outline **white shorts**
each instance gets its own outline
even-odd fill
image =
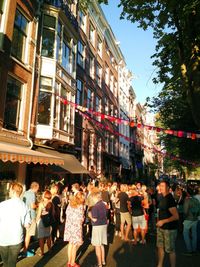
[[[96,226],[92,226],[92,234],[91,243],[94,247],[95,246],[107,245],[107,225],[100,225]]]
[[[139,216],[132,216],[132,224],[134,229],[138,229],[140,226],[140,229],[146,229],[146,223],[145,216],[143,215]]]

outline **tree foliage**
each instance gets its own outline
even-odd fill
[[[158,68],[157,77],[154,81],[164,83],[164,86],[168,86],[169,79],[171,83],[177,79],[180,79],[182,89],[189,104],[195,122],[198,127],[200,127],[200,48],[200,0],[186,0],[178,1],[174,0],[162,1],[149,0],[151,1],[129,0],[121,0],[121,6],[123,7],[123,11],[120,17],[139,23],[139,26],[145,30],[149,27],[153,27],[154,37],[158,40],[154,57],[154,65]]]

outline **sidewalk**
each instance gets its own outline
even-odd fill
[[[112,230],[109,234],[109,243],[106,247],[106,255],[107,267],[156,267],[156,253],[155,236],[148,236],[146,245],[138,244],[134,247],[133,242],[125,242],[121,240],[121,238],[113,236]],[[62,267],[66,266],[67,260],[67,244],[61,241],[56,243],[53,247],[51,253],[47,253],[42,257],[38,256],[37,253],[40,250],[36,250],[36,255],[32,257],[22,259],[17,263],[17,267]],[[83,267],[92,267],[96,263],[96,259],[94,249],[89,240],[86,240],[77,253],[78,257],[77,262]],[[182,253],[184,250],[184,243],[183,238],[179,236],[177,243],[177,267],[200,267],[200,255],[195,255],[191,257],[183,256]],[[166,257],[164,267],[170,267],[168,257]]]

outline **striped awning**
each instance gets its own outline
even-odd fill
[[[55,156],[48,154],[32,150],[26,147],[8,143],[1,143],[0,141],[0,158],[3,162],[12,161],[10,162],[28,163],[28,164],[32,163],[37,164],[37,163],[44,164],[49,165],[47,164],[64,165],[64,161],[61,157]]]
[[[64,165],[60,167],[66,170],[71,173],[76,174],[89,174],[89,171],[83,166],[81,164],[75,156],[71,154],[62,153],[55,150],[38,147],[38,151],[56,156],[63,158],[64,162]]]

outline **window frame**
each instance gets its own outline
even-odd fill
[[[54,59],[57,52],[55,48],[55,44],[57,40],[56,31],[57,30],[56,27],[56,17],[53,16],[48,14],[43,14],[42,27],[42,34],[41,51],[41,55],[45,57]],[[47,49],[45,50],[43,46],[44,36],[44,31],[51,33],[54,38],[52,44],[53,44],[51,48],[52,48],[52,54],[50,57],[49,53],[50,53]],[[48,26],[44,24],[45,18],[45,17],[49,17],[53,18],[55,23],[54,22],[54,27]],[[43,53],[43,51],[48,51],[48,53],[46,54]]]
[[[77,64],[84,69],[85,69],[85,46],[79,39],[77,47]]]
[[[28,40],[30,24],[30,21],[22,11],[18,8],[16,8],[15,19],[14,23],[12,40],[11,51],[12,56],[18,60],[23,63],[25,63],[27,62],[27,58]],[[18,24],[17,26],[16,17],[18,12],[20,15],[20,25],[22,22],[22,17],[27,22],[25,31],[24,32]],[[17,47],[17,53],[14,52],[14,50],[13,46],[16,41]],[[18,38],[22,35],[23,40],[23,44],[20,43],[20,38]],[[17,30],[17,33],[16,40],[14,40],[15,38],[15,30]],[[21,49],[21,56],[18,56],[18,54]]]
[[[21,81],[10,75],[8,75],[7,84],[6,96],[5,100],[5,104],[3,122],[3,128],[7,129],[8,130],[16,131],[16,132],[20,131],[21,126],[21,119],[19,118],[22,118],[24,97],[24,88],[25,84],[21,82]],[[9,110],[13,111],[13,105],[11,110],[9,108],[7,112],[8,104],[7,105],[8,92],[8,86],[9,80],[15,82],[14,86],[16,87],[16,83],[19,83],[20,85],[20,92],[19,97],[15,97],[15,95],[11,95],[10,93],[10,96],[14,96],[13,100],[16,101],[17,98],[17,111],[18,112],[12,113],[16,115],[15,118],[15,124],[13,124],[8,121],[5,122],[5,114],[8,115],[9,111]],[[9,126],[6,126],[7,125]]]

